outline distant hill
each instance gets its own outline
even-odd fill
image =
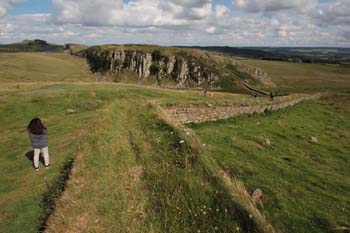
[[[24,40],[21,42],[17,43],[0,45],[0,52],[63,52],[64,48],[62,45],[50,44],[43,40],[37,39],[33,40]]]
[[[178,46],[176,47],[183,48],[191,48],[200,49],[208,51],[217,52],[229,55],[244,57],[249,58],[261,59],[269,57],[274,57],[275,55],[276,54],[267,51],[255,49],[245,48],[241,48],[225,46],[204,46],[206,47],[198,46],[187,47],[185,46]]]
[[[215,46],[203,46],[205,47],[197,46],[187,47],[177,46],[183,48],[194,48],[209,51],[221,53],[228,55],[265,60],[285,61],[303,63],[350,63],[350,48],[337,48],[315,47],[243,47]]]

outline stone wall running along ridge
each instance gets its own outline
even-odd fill
[[[317,99],[321,96],[318,94],[315,95],[305,96],[281,103],[277,103],[263,106],[256,105],[248,106],[177,106],[165,107],[163,108],[165,112],[168,116],[175,124],[180,125],[191,123],[198,123],[210,121],[216,121],[221,119],[225,119],[242,115],[248,115],[256,113],[263,113],[266,111],[275,111],[289,107],[297,104],[303,101],[308,100]]]

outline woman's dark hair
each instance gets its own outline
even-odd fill
[[[43,130],[46,129],[44,125],[43,125],[41,120],[38,118],[33,118],[28,125],[27,129],[33,134],[43,134]]]

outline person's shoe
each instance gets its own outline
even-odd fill
[[[35,171],[39,171],[39,167],[35,168],[34,167]]]
[[[46,169],[50,168],[50,163],[49,165],[45,165],[45,169]]]

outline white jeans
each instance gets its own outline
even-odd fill
[[[39,159],[40,151],[42,152],[44,159],[45,166],[48,166],[49,164],[49,158],[48,147],[44,147],[46,148],[42,148],[40,149],[34,148],[34,156],[33,160],[34,164],[34,167],[37,168],[39,167]]]

